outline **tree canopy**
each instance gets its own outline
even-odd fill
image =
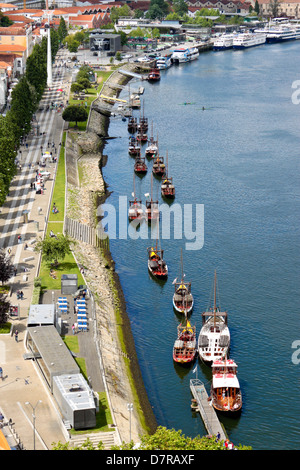
[[[77,123],[86,121],[88,117],[88,114],[86,110],[83,106],[73,105],[69,105],[64,111],[62,115],[63,120],[64,120],[68,122],[75,122],[77,128]]]
[[[61,262],[65,257],[65,256],[71,252],[70,246],[71,240],[67,237],[62,234],[58,234],[56,238],[54,237],[46,236],[43,240],[39,240],[36,244],[35,251],[41,252],[46,262],[53,263],[56,267],[59,263],[59,259]]]
[[[129,443],[124,443],[120,446],[114,446],[112,450],[136,450],[140,451],[147,450],[157,451],[166,450],[174,450],[178,451],[182,450],[186,451],[193,450],[226,450],[226,448],[223,441],[218,441],[215,436],[211,437],[207,436],[191,438],[184,435],[181,430],[168,429],[164,427],[159,426],[153,435],[142,435],[140,441],[140,445],[137,449],[133,440]],[[104,450],[101,441],[96,448],[88,438],[82,445],[75,448],[70,447],[69,443],[63,444],[59,442],[55,444],[52,450]],[[234,448],[240,450],[252,450],[251,446],[245,446],[240,444]]]

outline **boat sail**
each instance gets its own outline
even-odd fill
[[[173,295],[173,299],[172,300],[174,309],[179,313],[184,313],[188,314],[192,311],[194,303],[194,299],[191,290],[191,282],[186,282],[184,279],[183,266],[182,249],[181,252],[181,279],[178,283],[177,278],[172,282],[175,286],[175,291]]]
[[[222,360],[219,359],[212,362],[212,374],[211,395],[210,397],[212,405],[217,411],[228,413],[237,413],[241,411],[242,405],[242,395],[239,382],[237,376],[237,364],[231,359],[227,359],[226,357]]]
[[[195,358],[197,350],[196,345],[196,327],[191,325],[191,324],[187,317],[187,312],[185,312],[185,323],[183,324],[181,323],[177,328],[177,338],[174,343],[173,350],[173,360],[178,363],[183,364],[190,364]]]
[[[214,280],[214,302],[213,307],[202,313],[202,328],[201,328],[198,340],[198,350],[200,358],[203,362],[211,364],[214,360],[224,358],[228,354],[230,343],[230,333],[227,324],[227,312],[222,312],[216,302],[217,280],[216,272],[215,271]]]

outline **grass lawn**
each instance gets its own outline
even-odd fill
[[[87,105],[86,109],[89,115],[91,103],[96,99],[102,88],[103,84],[113,72],[113,71],[97,71],[98,85],[97,89],[95,88],[90,88],[86,89],[87,92],[84,99],[76,100],[74,98],[74,92],[70,97],[69,101],[69,105],[80,105],[85,106]],[[77,127],[75,122],[69,122],[69,128],[75,128],[79,131],[86,131],[87,120],[83,122],[78,122]]]
[[[64,221],[65,205],[65,161],[64,150],[65,150],[64,146],[61,146],[60,154],[58,164],[55,183],[52,199],[51,207],[50,208],[49,221]],[[52,209],[53,203],[55,203],[59,211],[57,214],[53,214]],[[64,139],[65,141],[65,134]]]
[[[63,223],[65,211],[65,169],[64,146],[62,146],[58,163],[56,177],[51,206],[51,209],[54,201],[60,213],[54,214],[50,212],[49,217],[49,221],[47,225],[47,236],[52,229],[55,234],[63,233]],[[47,262],[42,258],[41,266],[39,276],[41,279],[42,290],[59,290],[61,287],[61,274],[77,274],[78,280],[78,285],[82,285],[85,284],[72,253],[67,255],[55,270],[56,275],[56,279],[53,279],[50,275],[50,263]],[[63,136],[63,143],[66,139],[65,133]]]

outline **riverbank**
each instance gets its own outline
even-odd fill
[[[128,442],[131,437],[134,442],[138,442],[141,434],[154,432],[157,426],[156,422],[144,385],[137,357],[124,297],[119,278],[114,269],[114,262],[109,252],[78,241],[74,249],[77,262],[84,267],[86,281],[95,298],[95,304],[97,323],[97,332],[100,339],[100,347],[106,381],[112,409],[112,413],[122,441]],[[97,208],[99,204],[104,202],[109,195],[102,174],[102,168],[105,163],[103,152],[106,137],[108,137],[109,119],[107,115],[101,114],[92,107],[90,113],[88,130],[84,133],[69,130],[66,145],[67,191],[67,216],[95,228],[97,224]],[[131,79],[115,71],[108,81],[116,85],[125,85]],[[115,95],[115,89],[109,87],[107,81],[101,92],[107,96]],[[127,404],[133,402],[133,411],[130,417]],[[137,71],[135,66],[131,64],[127,68]]]

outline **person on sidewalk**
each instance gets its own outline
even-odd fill
[[[15,337],[15,341],[18,342],[18,330],[16,330],[14,334]]]

